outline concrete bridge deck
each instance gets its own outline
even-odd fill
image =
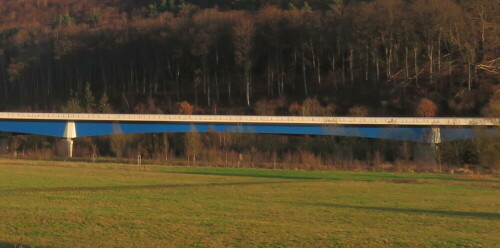
[[[237,115],[162,115],[140,114],[98,114],[76,113],[30,113],[8,112],[0,112],[0,120],[40,120],[63,121],[92,121],[115,122],[160,122],[203,123],[216,123],[255,124],[281,124],[296,125],[305,124],[328,125],[361,125],[402,126],[492,126],[500,124],[500,119],[488,118],[454,118],[444,117],[430,118],[408,117],[320,117],[298,116],[259,116]]]

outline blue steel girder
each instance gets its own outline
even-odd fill
[[[310,125],[256,124],[240,124],[218,123],[147,123],[141,122],[113,123],[91,122],[76,122],[77,137],[113,134],[155,133],[161,133],[165,132],[170,133],[201,132],[246,133],[275,134],[316,135],[329,135],[374,138],[380,138],[415,141],[420,141],[430,132],[430,128],[413,128],[409,127],[393,128],[370,126],[348,126]]]
[[[95,121],[75,121],[76,137],[82,137],[121,134],[153,133],[216,132],[239,133],[282,134],[307,135],[329,135],[355,137],[387,139],[430,143],[433,127],[425,126],[393,126],[349,125],[340,126],[336,125],[312,124],[261,124],[213,123],[166,122],[125,122]],[[0,131],[31,134],[45,135],[59,137],[64,137],[66,125],[67,121],[34,121],[0,120]],[[440,141],[442,142],[465,139],[471,139],[478,136],[478,128],[468,127],[439,127],[440,131]],[[488,135],[500,136],[498,129],[490,128],[483,128]]]
[[[50,136],[59,137],[63,137],[65,129],[67,122],[65,121],[47,121],[43,120],[37,121],[28,121],[4,120],[0,120],[0,131],[16,133],[33,134],[43,135]]]

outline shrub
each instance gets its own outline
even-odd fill
[[[255,113],[259,115],[274,116],[279,108],[286,106],[286,100],[283,98],[277,98],[279,99],[269,100],[260,100],[256,102],[255,111]]]
[[[175,108],[175,113],[178,114],[185,115],[189,115],[193,114],[194,110],[194,106],[190,104],[186,101],[182,101],[184,102],[180,102],[176,103]]]
[[[300,110],[301,106],[296,102],[292,103],[289,107],[289,113],[293,115],[298,115],[300,114]]]
[[[424,98],[420,100],[417,105],[415,111],[416,116],[421,117],[435,117],[437,113],[437,107],[435,103],[431,100],[426,98]]]
[[[308,98],[306,99],[305,99],[302,105],[296,104],[298,103],[294,103],[289,107],[289,111],[291,114],[305,116],[329,116],[333,115],[335,108],[334,104],[330,104],[326,106],[322,106],[319,101],[315,98]]]
[[[363,106],[353,106],[355,107],[351,107],[348,111],[348,115],[350,116],[359,117],[364,117],[369,116],[369,109],[367,107]]]
[[[77,98],[72,98],[68,100],[67,104],[61,107],[61,112],[66,113],[82,113],[86,111],[84,109],[80,104]]]

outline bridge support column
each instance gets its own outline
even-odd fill
[[[61,140],[58,151],[59,155],[68,157],[69,158],[73,157],[73,143],[74,143],[72,139],[77,137],[76,127],[75,122],[71,121],[68,121],[64,132],[64,138],[66,139]]]
[[[441,142],[441,135],[439,127],[430,128],[429,133],[424,138],[422,143],[416,145],[414,152],[414,158],[415,162],[425,164],[439,164],[440,166],[439,145]]]
[[[63,139],[59,141],[57,149],[57,152],[59,156],[62,156],[70,158],[73,156],[73,143],[74,143],[72,139]]]

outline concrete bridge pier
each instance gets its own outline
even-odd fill
[[[426,136],[423,140],[424,142],[416,145],[414,152],[414,161],[418,163],[427,164],[440,164],[439,149],[439,145],[441,142],[441,133],[439,127],[434,127],[429,129],[429,131]]]
[[[57,154],[60,156],[71,158],[73,155],[73,145],[74,141],[71,139],[61,139],[58,143],[57,150]]]
[[[76,130],[76,126],[74,121],[68,121],[65,128],[64,135],[64,139],[60,141],[58,149],[58,152],[60,156],[64,156],[69,158],[73,157],[73,145],[74,143],[73,138],[76,138],[77,136]]]

